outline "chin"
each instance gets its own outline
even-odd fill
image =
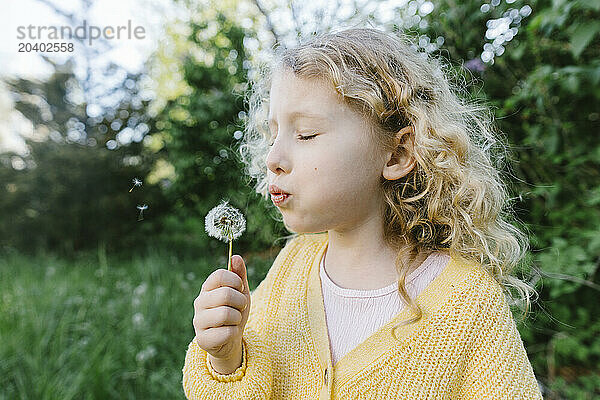
[[[302,224],[294,223],[288,219],[283,218],[284,225],[287,230],[292,233],[298,234],[302,234],[307,233],[307,234],[316,233],[320,233],[328,230],[328,228],[321,226],[316,225],[318,224]]]

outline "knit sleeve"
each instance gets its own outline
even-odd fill
[[[188,400],[228,399],[270,399],[271,395],[273,373],[270,360],[270,349],[266,325],[268,307],[271,290],[276,279],[291,250],[298,245],[300,238],[293,238],[279,253],[264,279],[251,294],[251,300],[249,316],[242,338],[242,365],[230,374],[224,376],[213,369],[208,359],[208,353],[198,346],[195,336],[188,346],[183,369],[183,389]]]
[[[498,287],[484,291],[487,300],[481,302],[473,328],[474,336],[465,356],[466,366],[458,398],[463,399],[499,398],[506,399],[543,399],[523,343],[502,289]]]

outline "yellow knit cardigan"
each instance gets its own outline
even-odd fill
[[[420,321],[396,329],[397,342],[392,335],[392,326],[412,316],[408,306],[332,366],[319,273],[319,263],[328,243],[328,233],[302,234],[289,241],[276,258],[266,277],[251,294],[251,307],[248,321],[243,334],[243,364],[230,375],[221,375],[211,368],[206,352],[193,339],[188,347],[183,368],[183,388],[187,399],[257,399],[411,399],[543,399],[529,359],[500,285],[481,267],[452,259],[440,274],[415,299],[425,313]]]

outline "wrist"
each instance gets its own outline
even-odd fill
[[[233,356],[229,358],[225,359],[216,358],[209,354],[209,361],[213,369],[220,374],[224,375],[228,375],[232,373],[242,365],[243,359],[242,348],[241,344],[236,350],[232,352]]]

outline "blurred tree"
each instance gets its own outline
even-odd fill
[[[7,80],[6,84],[15,98],[15,109],[32,122],[33,129],[38,132],[37,140],[27,139],[29,153],[24,155],[9,153],[0,155],[0,181],[6,194],[0,197],[0,209],[3,217],[0,221],[0,234],[2,245],[27,250],[45,248],[65,253],[95,247],[102,242],[110,249],[128,249],[145,246],[148,234],[159,229],[159,223],[150,223],[169,208],[159,186],[147,184],[129,193],[132,179],[138,177],[145,179],[158,155],[144,150],[143,141],[151,123],[144,110],[148,102],[140,96],[138,83],[140,76],[128,74],[120,85],[111,90],[121,96],[116,107],[103,110],[78,101],[74,93],[81,90],[71,62],[59,66],[47,59],[56,70],[49,79],[41,82],[24,79]],[[143,202],[149,204],[145,220],[138,223],[136,205]],[[113,73],[120,68],[112,64]]]

